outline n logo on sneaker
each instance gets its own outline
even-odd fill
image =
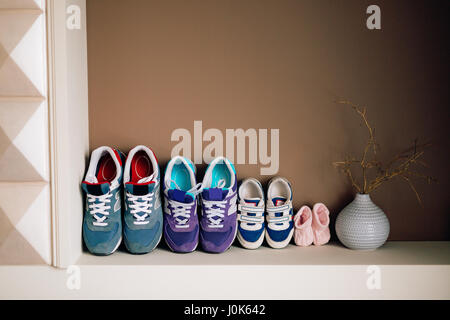
[[[154,208],[157,209],[161,206],[160,195],[159,185],[154,187],[158,188],[157,189],[155,193],[155,203]]]
[[[119,197],[120,196],[119,192],[116,192],[115,197],[116,201],[114,207],[114,212],[115,212],[121,209],[121,205]]]

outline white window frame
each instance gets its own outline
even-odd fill
[[[82,254],[82,242],[81,235],[82,229],[83,203],[80,182],[83,178],[86,164],[89,154],[89,133],[88,110],[86,9],[86,0],[46,0],[47,39],[48,65],[48,86],[50,145],[50,173],[52,232],[52,266],[64,268],[75,263]],[[81,29],[69,30],[66,26],[66,20],[69,15],[66,11],[69,5],[76,5],[80,7],[81,19]]]

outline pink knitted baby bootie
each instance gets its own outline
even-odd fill
[[[330,240],[330,236],[329,223],[330,222],[329,215],[329,210],[324,204],[320,203],[316,203],[313,208],[312,221],[312,225],[314,240],[314,245],[321,245],[326,244]]]
[[[313,240],[312,217],[312,212],[310,208],[305,205],[300,208],[300,209],[294,217],[294,228],[295,226],[294,235],[294,240],[296,245],[301,246],[308,246],[312,244]]]

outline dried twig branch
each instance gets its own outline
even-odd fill
[[[415,194],[418,201],[422,206],[420,195],[412,182],[411,177],[423,179],[430,183],[435,182],[435,179],[412,170],[413,166],[427,167],[426,163],[420,159],[425,154],[425,149],[432,145],[428,142],[419,145],[417,138],[413,145],[405,150],[396,155],[385,165],[376,159],[378,146],[374,135],[375,130],[370,124],[367,118],[366,108],[358,106],[347,100],[340,100],[336,103],[350,106],[360,116],[368,131],[369,137],[364,148],[361,159],[349,158],[343,161],[334,162],[333,164],[342,170],[344,174],[348,177],[353,187],[359,192],[364,193],[368,193],[372,192],[385,182],[395,178],[400,177],[407,182],[412,190]],[[358,164],[362,170],[362,185],[358,184],[352,173],[351,168]],[[367,173],[368,169],[376,169],[377,173],[373,180],[368,181]]]
[[[373,166],[368,165],[367,159],[369,150],[373,150],[372,151],[375,156],[377,152],[377,145],[374,134],[374,130],[368,121],[366,114],[366,107],[360,107],[347,100],[341,100],[336,102],[338,103],[351,106],[357,113],[362,119],[369,133],[369,138],[364,149],[360,163],[362,168],[363,184],[362,192],[365,193],[367,192],[367,169]]]
[[[405,176],[402,176],[403,179],[406,180],[410,187],[413,191],[414,192],[417,199],[420,205],[423,207],[423,204],[421,198],[414,185],[411,181],[409,177]]]
[[[341,171],[348,177],[352,185],[352,187],[356,189],[359,193],[361,192],[361,188],[360,187],[354,178],[350,169],[350,164],[356,162],[353,160],[347,160],[349,161],[337,162],[333,163],[336,167],[340,167]]]

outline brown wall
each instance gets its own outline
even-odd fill
[[[225,134],[225,128],[280,128],[280,174],[293,182],[295,206],[322,201],[330,207],[333,217],[352,199],[353,192],[346,180],[331,164],[348,152],[359,154],[367,135],[358,118],[350,109],[335,104],[333,100],[342,97],[366,106],[381,147],[381,158],[385,158],[409,145],[417,137],[433,140],[434,145],[425,158],[431,168],[427,172],[440,180],[436,185],[416,184],[423,198],[424,208],[418,205],[412,192],[404,181],[395,181],[385,185],[373,194],[374,201],[386,211],[391,223],[391,240],[450,240],[448,155],[449,83],[447,14],[449,3],[433,2],[434,7],[427,6],[425,1],[375,1],[381,8],[382,30],[370,31],[365,27],[366,7],[374,1],[209,1],[88,0],[87,7],[89,86],[90,146],[111,145],[126,151],[138,144],[144,144],[154,149],[161,163],[165,164],[175,143],[170,140],[172,131],[177,128],[188,128],[193,135],[193,120],[203,120],[203,129],[218,128]],[[266,181],[271,177],[259,175],[258,165],[236,165],[238,178],[253,176]]]

